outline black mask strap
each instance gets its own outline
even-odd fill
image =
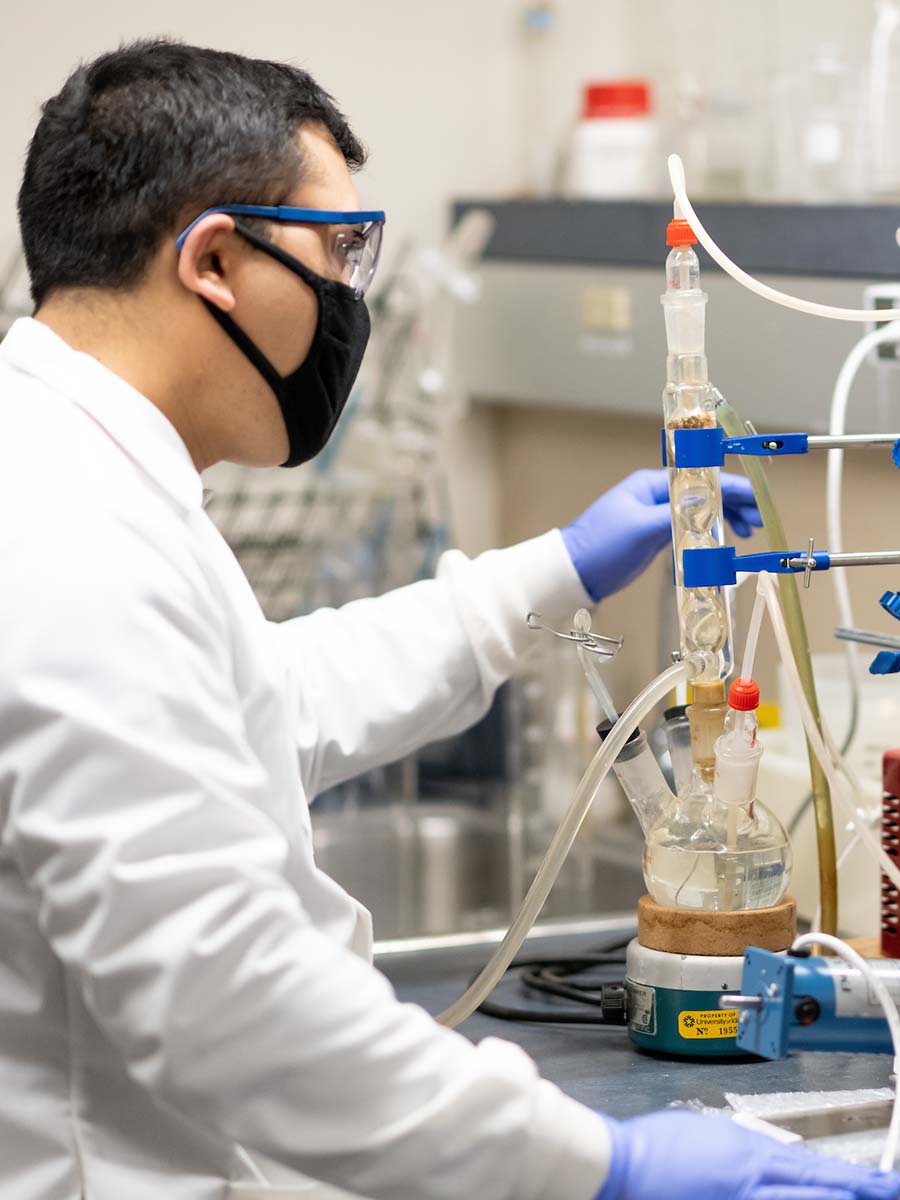
[[[355,300],[359,299],[356,292],[347,285],[335,280],[328,279],[314,272],[298,259],[275,244],[256,234],[239,220],[234,222],[236,231],[246,240],[260,251],[267,254],[290,270],[308,285],[319,297],[324,292],[344,293]]]
[[[237,324],[230,315],[205,298],[201,297],[209,312],[232,340],[262,375],[277,397],[280,397],[283,379],[270,361],[247,335]]]

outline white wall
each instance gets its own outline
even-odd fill
[[[388,210],[387,255],[407,237],[436,241],[446,226],[448,206],[454,197],[511,193],[521,186],[526,140],[532,135],[544,149],[545,168],[577,108],[581,84],[587,79],[648,72],[663,81],[677,65],[689,62],[704,76],[731,69],[737,58],[751,81],[769,68],[800,63],[820,39],[832,39],[860,55],[871,23],[871,6],[863,0],[759,0],[753,5],[714,0],[555,0],[555,26],[535,59],[522,32],[523,0],[345,0],[339,6],[316,0],[269,0],[264,7],[210,0],[156,0],[149,6],[126,0],[44,0],[29,4],[20,1],[6,5],[0,89],[0,262],[15,235],[15,197],[25,150],[43,99],[55,93],[75,63],[134,37],[166,34],[217,47],[291,60],[311,71],[334,94],[372,154],[359,183],[364,202]],[[509,430],[482,409],[449,439],[447,450],[457,538],[471,552],[514,532],[500,514],[516,502],[500,494],[504,477],[498,465]]]
[[[47,0],[34,4],[11,3],[3,18],[4,48],[0,78],[0,263],[16,239],[15,199],[26,149],[42,101],[56,92],[76,63],[135,37],[164,35],[249,54],[290,60],[309,70],[334,95],[370,151],[370,162],[358,181],[364,204],[385,208],[388,214],[385,259],[407,238],[438,241],[446,227],[449,204],[456,196],[506,194],[519,187],[524,129],[522,115],[538,96],[544,138],[549,144],[571,120],[581,78],[633,70],[626,43],[627,5],[615,0],[565,0],[560,4],[542,78],[528,80],[526,49],[521,32],[522,0],[344,0],[339,6],[316,0],[269,0],[265,7],[211,0],[157,0],[150,6],[119,0]],[[493,469],[494,424],[484,411],[476,413],[448,439],[446,450],[455,530],[459,543],[472,552],[494,543],[501,535],[497,472]],[[554,155],[548,143],[546,162]]]
[[[36,122],[41,101],[55,92],[75,63],[134,37],[167,34],[208,45],[293,61],[310,70],[336,97],[373,153],[362,183],[364,199],[388,209],[393,244],[410,234],[435,239],[444,226],[447,204],[458,195],[510,193],[519,185],[524,140],[532,127],[548,154],[577,109],[580,86],[588,78],[647,72],[663,76],[689,61],[703,77],[738,68],[751,80],[770,68],[800,63],[821,41],[835,42],[855,58],[864,51],[873,7],[865,0],[759,0],[753,5],[710,0],[555,0],[553,31],[546,40],[544,60],[530,58],[522,29],[523,0],[345,0],[338,6],[315,0],[270,0],[263,8],[211,0],[156,0],[151,6],[122,0],[47,0],[5,5],[0,86],[0,239],[9,240],[15,229],[15,196],[27,141]]]
[[[219,0],[157,0],[150,6],[117,0],[46,0],[42,3],[9,5],[3,17],[4,50],[0,80],[0,237],[10,238],[15,229],[15,197],[27,141],[36,122],[41,101],[56,92],[75,63],[134,37],[166,34],[221,48],[293,61],[307,69],[334,94],[372,154],[361,183],[364,200],[388,210],[390,242],[396,245],[406,235],[437,238],[444,226],[448,201],[461,194],[498,194],[515,188],[519,143],[515,114],[522,90],[519,26],[520,0],[396,0],[380,4],[367,0],[344,0],[339,6],[315,0],[271,0],[263,6],[223,3]],[[574,79],[585,73],[610,73],[624,68],[624,5],[613,0],[561,3],[556,36],[560,60],[572,63],[555,105],[564,120],[573,105]]]

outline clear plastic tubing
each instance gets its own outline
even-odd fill
[[[700,221],[687,195],[685,175],[682,160],[676,153],[668,157],[669,175],[675,198],[675,217],[686,219],[700,243],[718,265],[728,274],[744,287],[765,299],[797,311],[830,319],[871,323],[873,319],[873,310],[841,308],[810,301],[795,297],[764,284],[737,266],[718,246]],[[900,319],[900,308],[878,310],[878,321],[891,321]]]
[[[499,982],[514,959],[541,910],[580,828],[602,783],[631,734],[650,711],[681,681],[688,682],[709,671],[708,655],[690,656],[662,673],[645,687],[627,708],[593,759],[581,781],[572,802],[552,840],[533,882],[504,938],[488,963],[465,993],[435,1020],[453,1028],[469,1017],[490,994]]]
[[[757,645],[762,620],[766,606],[765,595],[758,590],[748,629],[740,678],[747,680],[752,679]]]
[[[900,888],[900,868],[887,854],[870,828],[868,814],[856,808],[848,781],[843,777],[839,756],[827,747],[814,718],[802,686],[791,647],[775,584],[768,572],[760,572],[757,588],[765,597],[777,644],[785,669],[787,679],[800,710],[807,738],[827,778],[832,793],[845,809],[845,814],[863,844],[870,853],[880,869],[896,887]]]

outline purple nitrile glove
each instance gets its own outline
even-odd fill
[[[728,1118],[707,1116],[681,1111],[661,1111],[619,1123],[607,1118],[611,1141],[610,1173],[595,1200],[802,1200],[893,1200],[900,1195],[900,1176],[854,1165],[796,1146],[787,1146],[762,1134],[749,1131]]]
[[[576,520],[562,530],[563,538],[579,577],[590,596],[596,602],[620,590],[639,576],[665,546],[672,542],[667,470],[637,470],[601,496]],[[724,515],[737,536],[748,537],[762,522],[749,481],[743,476],[720,472]]]

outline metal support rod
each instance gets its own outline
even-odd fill
[[[834,631],[834,636],[838,639],[895,651],[900,651],[900,637],[852,628],[837,627]]]
[[[741,1011],[746,1011],[761,1010],[763,1006],[763,999],[759,996],[750,996],[727,994],[723,994],[720,999],[720,1008]]]
[[[883,552],[865,552],[845,553],[829,555],[828,568],[882,565],[900,565],[900,551],[887,551]],[[793,569],[806,571],[817,569],[815,561],[806,556],[786,558],[784,564]]]
[[[900,438],[900,433],[882,434],[817,435],[809,435],[808,440],[808,449],[854,449],[877,448],[887,446],[893,446]]]

